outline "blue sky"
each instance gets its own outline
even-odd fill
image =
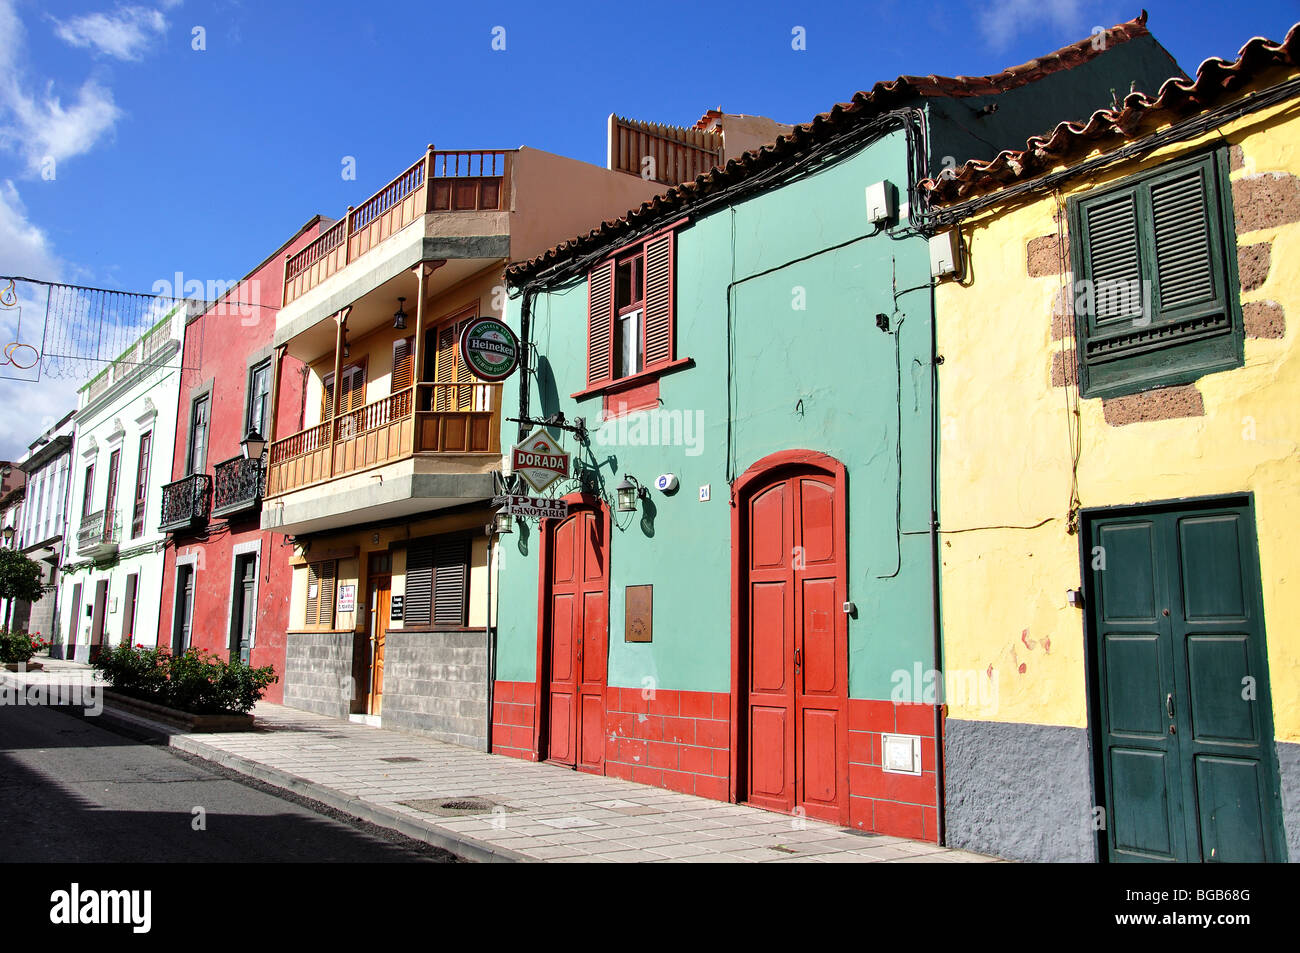
[[[975,4],[749,2],[727,15],[725,5],[693,3],[474,3],[206,0],[0,0],[0,272],[141,291],[181,270],[187,278],[230,280],[245,274],[317,211],[337,218],[414,161],[429,141],[442,148],[505,148],[525,144],[603,164],[607,113],[689,126],[710,106],[800,123],[875,82],[902,74],[985,74],[1015,65],[1138,14],[1139,5],[1087,0],[1015,0]],[[1207,56],[1231,57],[1251,35],[1281,39],[1300,13],[1296,0],[1240,4],[1148,1],[1150,30],[1190,73]],[[31,438],[0,415],[0,459]],[[56,418],[69,391],[41,383],[41,412]],[[22,385],[0,382],[0,404],[8,404]],[[340,176],[345,156],[356,157],[356,181]],[[792,29],[806,30],[806,50],[792,50]],[[505,51],[492,49],[494,27],[505,28]],[[202,27],[205,50],[193,50],[195,27]]]

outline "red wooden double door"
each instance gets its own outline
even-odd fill
[[[542,670],[545,674],[547,692],[544,757],[552,762],[595,773],[604,773],[605,692],[608,642],[608,529],[603,510],[579,509],[550,529],[546,542],[549,562],[544,623]]]
[[[848,823],[848,670],[847,627],[843,610],[846,571],[842,478],[819,470],[784,467],[756,477],[742,490],[737,530],[740,613],[738,629],[740,747],[738,770],[743,780],[739,793],[751,804],[838,823]]]

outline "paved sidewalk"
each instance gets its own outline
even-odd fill
[[[668,791],[654,787],[476,751],[395,730],[373,728],[263,702],[255,711],[258,728],[248,733],[168,734],[169,745],[472,859],[483,861],[635,862],[988,862],[995,858],[896,837],[853,833],[837,826]]]

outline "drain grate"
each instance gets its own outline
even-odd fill
[[[379,760],[390,763],[413,763],[422,761],[422,759],[409,756],[394,756],[392,757],[382,757],[377,760]]]
[[[444,797],[417,799],[399,802],[399,804],[424,813],[440,816],[458,816],[515,812],[519,810],[487,797],[468,795],[454,797]]]

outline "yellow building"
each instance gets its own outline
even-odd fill
[[[936,286],[941,432],[942,609],[948,710],[945,732],[948,842],[1015,858],[1073,860],[1300,860],[1300,549],[1292,539],[1300,518],[1300,24],[1282,44],[1251,39],[1234,62],[1207,60],[1193,80],[1170,80],[1155,99],[1137,95],[990,161],[968,163],[928,186],[938,228],[960,233],[963,266]]]

